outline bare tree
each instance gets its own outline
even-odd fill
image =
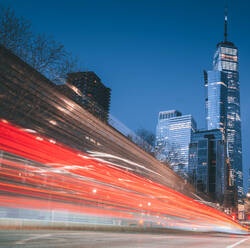
[[[155,135],[151,132],[143,128],[141,128],[136,131],[136,133],[137,137],[135,137],[134,142],[144,150],[149,153],[152,153],[154,149],[153,150],[155,139]]]
[[[70,73],[80,71],[81,71],[81,67],[79,64],[79,63],[78,59],[71,54],[70,53],[66,53],[66,55],[57,65],[54,71],[50,72],[50,78],[53,82],[58,83],[66,82],[65,81],[68,73]]]
[[[0,44],[1,44],[10,50],[22,59],[51,80],[55,82],[61,81],[65,80],[67,73],[79,69],[78,60],[65,50],[64,46],[60,43],[55,41],[50,37],[44,34],[34,34],[31,30],[31,23],[25,20],[24,18],[16,17],[14,11],[9,8],[0,7]]]
[[[27,58],[28,62],[31,66],[35,68],[42,73],[46,75],[46,74],[50,73],[51,69],[53,72],[53,68],[57,66],[58,63],[60,63],[60,60],[64,58],[65,54],[64,46],[61,44],[56,42],[49,37],[48,37],[44,34],[38,34],[37,36],[33,36],[33,38],[31,42],[30,53],[29,57]]]
[[[181,153],[180,147],[179,145],[175,143],[171,143],[167,141],[163,142],[160,146],[157,146],[155,150],[155,154],[156,158],[165,164],[169,167],[173,169],[175,168],[173,167],[184,165],[183,163],[183,159]]]
[[[31,27],[31,23],[23,18],[20,18],[16,17],[14,11],[9,8],[5,8],[1,6],[0,7],[0,43],[5,47],[10,50],[18,56],[22,57],[22,58],[26,57],[28,52],[28,48],[30,47],[30,41],[32,37]]]

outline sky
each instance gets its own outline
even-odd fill
[[[197,122],[199,128],[205,128],[205,93],[203,77],[203,69],[211,70],[213,55],[216,48],[216,44],[224,39],[224,12],[225,0],[212,0],[208,1],[194,0],[75,0],[45,0],[41,1],[29,0],[0,0],[0,4],[6,7],[11,7],[17,14],[32,22],[34,32],[50,34],[55,40],[64,44],[65,48],[79,59],[83,70],[94,71],[102,80],[105,85],[111,88],[111,114],[133,131],[143,127],[155,133],[156,124],[159,111],[176,109],[185,114],[191,114]],[[250,85],[249,81],[250,61],[250,34],[249,30],[250,16],[250,0],[228,0],[228,40],[233,42],[239,50],[240,85],[241,89],[241,105],[244,181],[246,191],[250,165],[250,103]]]

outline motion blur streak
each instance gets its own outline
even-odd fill
[[[92,224],[127,225],[131,225],[147,227],[172,228],[202,231],[220,231],[236,233],[243,233],[248,231],[228,216],[217,210],[200,203],[165,186],[133,173],[127,169],[114,164],[99,158],[112,157],[108,154],[91,152],[87,154],[80,152],[29,130],[23,129],[5,120],[0,120],[0,207],[1,215],[7,218],[23,218],[53,221],[68,221]]]

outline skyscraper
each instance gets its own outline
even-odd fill
[[[172,110],[170,111],[160,111],[158,118],[158,122],[156,130],[156,145],[157,159],[162,161],[166,161],[170,164],[174,171],[183,176],[183,175],[187,174],[188,170],[189,142],[190,143],[192,134],[196,129],[196,123],[191,115],[183,115],[178,111]]]
[[[231,168],[232,169],[233,181],[237,187],[238,197],[241,198],[243,194],[242,156],[241,128],[240,105],[240,90],[238,66],[238,49],[233,43],[227,40],[227,11],[225,14],[225,26],[224,41],[217,44],[216,50],[213,61],[213,71],[205,73],[205,86],[217,87],[217,89],[211,88],[210,94],[208,88],[208,96],[206,101],[207,105],[207,125],[208,129],[221,128],[225,127],[226,143],[226,148]],[[213,81],[217,85],[212,85]],[[227,94],[225,94],[227,85]],[[224,108],[226,109],[226,113],[224,112]],[[213,80],[215,77],[218,79]],[[226,120],[224,117],[226,114]],[[221,93],[214,93],[219,92]]]

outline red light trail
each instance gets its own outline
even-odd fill
[[[4,151],[4,155],[0,159],[0,207],[16,209],[29,209],[43,211],[65,211],[69,214],[74,213],[108,218],[129,222],[134,221],[139,225],[147,222],[164,227],[182,228],[204,230],[217,230],[231,232],[246,232],[247,230],[234,221],[227,215],[219,211],[185,196],[167,187],[117,167],[110,163],[99,161],[92,156],[67,147],[53,140],[40,136],[36,133],[30,133],[1,119],[0,124],[0,150]]]

